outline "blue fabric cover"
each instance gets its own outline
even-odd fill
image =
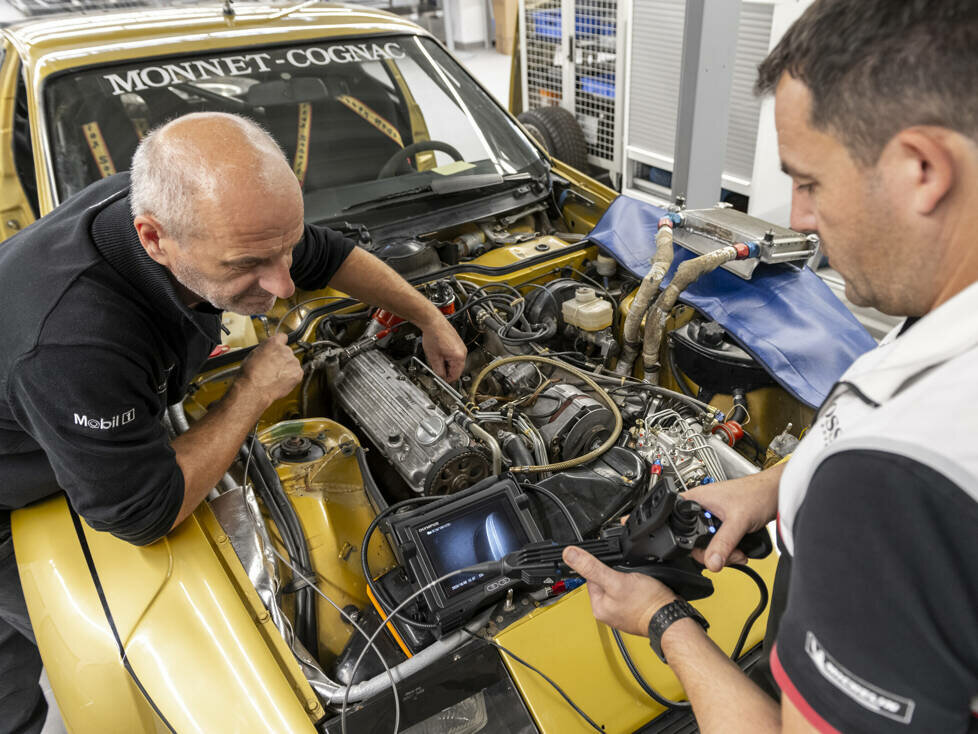
[[[760,265],[749,282],[721,268],[705,275],[683,292],[680,300],[718,322],[795,397],[812,407],[819,406],[837,380],[856,358],[877,345],[873,338],[815,273],[807,267],[800,269],[787,265]],[[639,278],[647,275],[654,252],[658,221],[667,211],[630,197],[618,196],[590,234],[590,238]],[[679,264],[696,255],[677,245],[674,262],[662,285],[667,286]]]

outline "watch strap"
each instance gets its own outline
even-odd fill
[[[666,629],[678,620],[685,618],[692,618],[706,630],[709,628],[709,623],[697,610],[684,599],[677,599],[659,609],[652,617],[648,626],[648,634],[651,648],[663,662],[667,662],[662,651],[661,638]]]

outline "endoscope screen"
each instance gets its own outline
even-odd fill
[[[418,528],[418,534],[437,576],[478,563],[499,559],[508,553],[524,546],[528,541],[527,535],[517,518],[508,498],[496,496],[466,508],[455,515],[451,515]],[[485,577],[485,573],[456,575],[442,583],[441,587],[447,597],[455,596]]]

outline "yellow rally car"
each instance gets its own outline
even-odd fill
[[[297,294],[262,318],[226,317],[228,336],[169,417],[174,434],[187,429],[227,388],[250,347],[283,330],[307,367],[303,385],[268,411],[220,486],[178,530],[149,547],[134,547],[85,525],[60,497],[13,513],[16,556],[38,643],[61,714],[73,734],[156,732],[469,732],[680,731],[693,724],[676,679],[641,638],[617,638],[591,616],[587,593],[553,561],[552,545],[583,536],[596,550],[666,579],[692,598],[710,622],[710,636],[745,668],[758,661],[766,616],[764,587],[774,578],[775,554],[750,562],[759,579],[734,570],[705,575],[686,557],[690,546],[709,539],[711,520],[682,499],[682,489],[751,473],[785,456],[837,374],[869,342],[809,271],[794,264],[812,252],[808,239],[728,209],[665,211],[626,199],[544,153],[513,118],[424,29],[384,12],[305,2],[297,5],[212,5],[86,13],[21,21],[4,29],[0,76],[0,228],[6,238],[97,179],[125,169],[142,134],[169,119],[193,111],[218,110],[250,115],[276,136],[303,185],[307,219],[342,230],[426,292],[464,336],[471,354],[461,382],[446,385],[423,364],[415,329],[333,291]],[[629,557],[619,519],[644,499],[647,547]],[[678,509],[650,519],[661,500]]]

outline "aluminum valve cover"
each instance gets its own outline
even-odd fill
[[[472,442],[467,433],[455,423],[381,351],[371,350],[354,357],[341,369],[332,387],[338,402],[403,477],[413,491],[423,493],[432,489],[433,471],[469,447]]]

